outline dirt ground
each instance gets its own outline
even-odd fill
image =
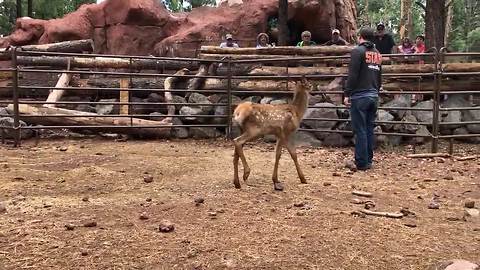
[[[39,146],[27,141],[19,150],[0,145],[0,201],[6,208],[6,212],[0,214],[0,269],[349,269],[424,269],[437,260],[460,258],[480,262],[480,218],[467,217],[464,221],[464,201],[475,200],[477,209],[480,203],[480,160],[456,161],[452,158],[410,159],[405,157],[411,150],[404,148],[391,152],[385,150],[377,152],[373,171],[351,173],[343,168],[344,160],[351,156],[352,149],[312,148],[299,149],[299,159],[310,184],[300,185],[293,163],[285,151],[280,164],[279,177],[286,187],[283,192],[274,192],[271,177],[273,165],[273,144],[248,144],[246,154],[252,169],[250,178],[239,191],[232,186],[232,146],[228,141],[133,141],[119,142],[101,139],[41,140]],[[351,203],[354,198],[373,200],[376,206],[373,210],[396,212],[405,207],[415,214],[399,219],[355,215],[351,213],[365,206]],[[480,153],[480,145],[457,145],[456,154],[463,156]],[[158,228],[164,219],[175,225],[174,232],[162,233]],[[354,189],[372,192],[373,198],[362,198],[351,194]],[[435,193],[438,197],[440,209],[427,209]],[[91,221],[97,222],[95,227],[84,227]],[[149,176],[153,176],[153,183],[143,181]],[[65,227],[69,224],[73,225],[73,231]],[[195,204],[202,197],[203,203]]]

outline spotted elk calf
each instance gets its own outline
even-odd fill
[[[234,164],[234,184],[236,188],[241,188],[238,175],[238,165],[241,158],[244,170],[243,178],[245,182],[250,174],[250,168],[247,163],[243,150],[243,145],[248,141],[259,137],[263,135],[274,135],[277,139],[275,150],[275,163],[272,178],[275,190],[283,190],[283,186],[278,179],[278,166],[282,151],[282,147],[285,146],[294,162],[301,183],[306,183],[305,177],[300,167],[297,159],[296,148],[294,142],[295,132],[299,127],[308,105],[309,93],[313,86],[303,77],[301,82],[297,82],[294,94],[293,101],[289,104],[276,105],[266,104],[256,104],[249,102],[245,102],[238,105],[234,111],[233,116],[233,121],[240,127],[242,134],[238,137],[234,139],[235,148],[233,164]]]

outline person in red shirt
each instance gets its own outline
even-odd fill
[[[425,53],[425,40],[424,36],[420,35],[419,34],[416,38],[416,43],[414,49],[416,54],[417,53]]]

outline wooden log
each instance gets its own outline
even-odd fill
[[[409,158],[428,158],[441,157],[445,158],[450,157],[450,154],[446,153],[421,153],[417,154],[410,154],[406,156]]]
[[[126,91],[120,91],[120,102],[124,103],[128,103],[130,99],[130,93],[128,90]],[[119,114],[124,115],[128,115],[129,113],[129,105],[121,105],[120,107]],[[120,79],[120,88],[125,89],[128,89],[129,87],[129,80],[125,78],[121,78],[123,79]]]
[[[349,54],[354,47],[355,46],[318,46],[306,47],[284,46],[273,47],[263,48],[256,48],[252,47],[246,48],[222,48],[215,46],[202,46],[199,53],[206,54],[222,54],[263,55],[304,55],[306,56],[322,54],[329,54],[336,55]]]
[[[199,63],[194,61],[161,60],[155,59],[134,59],[130,60],[125,58],[119,58],[97,57],[92,58],[78,57],[68,57],[46,56],[20,56],[16,58],[19,65],[30,66],[46,66],[63,68],[67,67],[69,60],[72,68],[115,68],[141,70],[146,69],[153,70],[172,69],[177,70],[182,68],[195,69],[199,68]]]
[[[27,45],[19,47],[19,50],[28,51],[54,52],[71,53],[93,52],[94,49],[93,40],[89,39],[79,40],[61,42],[55,43],[35,45]],[[0,48],[0,60],[10,60],[11,56],[11,49]]]
[[[348,67],[288,67],[288,74],[293,75],[333,75],[348,74]],[[433,72],[435,67],[433,64],[425,64],[421,65],[388,65],[382,66],[382,72],[386,74],[391,73],[420,73]],[[253,69],[249,74],[252,75],[279,75],[283,76],[287,75],[287,67],[269,66],[263,66],[258,68]]]
[[[442,64],[442,67],[441,67],[444,72],[480,72],[480,63],[445,63],[447,64]]]
[[[35,45],[26,45],[19,48],[23,51],[30,51],[53,52],[75,53],[88,52],[92,52],[94,49],[94,43],[92,39],[86,39],[82,40],[67,41],[55,43]]]
[[[362,197],[366,197],[370,198],[373,197],[372,193],[363,191],[355,190],[353,192],[352,190],[352,195],[354,195]]]
[[[454,159],[458,161],[463,161],[474,160],[480,157],[479,155],[473,155],[469,156],[457,157]]]
[[[360,212],[367,215],[371,215],[375,216],[393,218],[401,218],[404,216],[403,213],[397,212],[398,213],[382,212],[373,211],[365,209],[361,209]]]
[[[64,88],[68,86],[72,77],[72,73],[62,73],[56,85],[55,84],[55,88]],[[63,89],[52,89],[46,101],[47,102],[57,102],[61,99],[65,92],[65,90]],[[55,104],[45,104],[42,106],[47,107],[55,107]]]
[[[99,116],[98,114],[60,108],[37,107],[24,104],[19,105],[20,118],[28,123],[34,124],[45,125],[83,126],[91,126],[93,127],[101,125],[108,126],[157,126],[164,125],[167,127],[152,128],[97,128],[94,130],[100,130],[109,132],[133,134],[156,137],[169,137],[171,128],[169,126],[173,124],[166,119],[162,121],[156,121],[126,117],[107,117]],[[21,117],[24,115],[44,115],[47,117]],[[13,104],[9,104],[7,108],[8,112],[13,112]],[[71,115],[77,117],[55,117],[55,115]]]

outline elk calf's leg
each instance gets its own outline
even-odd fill
[[[294,143],[294,139],[293,136],[291,136],[286,146],[287,149],[290,154],[291,157],[294,162],[298,175],[300,179],[301,183],[306,184],[307,182],[303,173],[298,162],[296,150],[296,147]]]
[[[283,186],[278,180],[278,168],[279,162],[282,152],[282,150],[283,140],[279,139],[277,139],[277,141],[275,149],[275,159],[274,170],[272,176],[273,183],[274,185],[274,189],[279,191],[283,190]]]
[[[234,185],[237,189],[241,188],[240,182],[239,181],[238,172],[238,168],[239,156],[236,148],[235,146],[234,154],[234,158],[233,162],[234,166]]]

